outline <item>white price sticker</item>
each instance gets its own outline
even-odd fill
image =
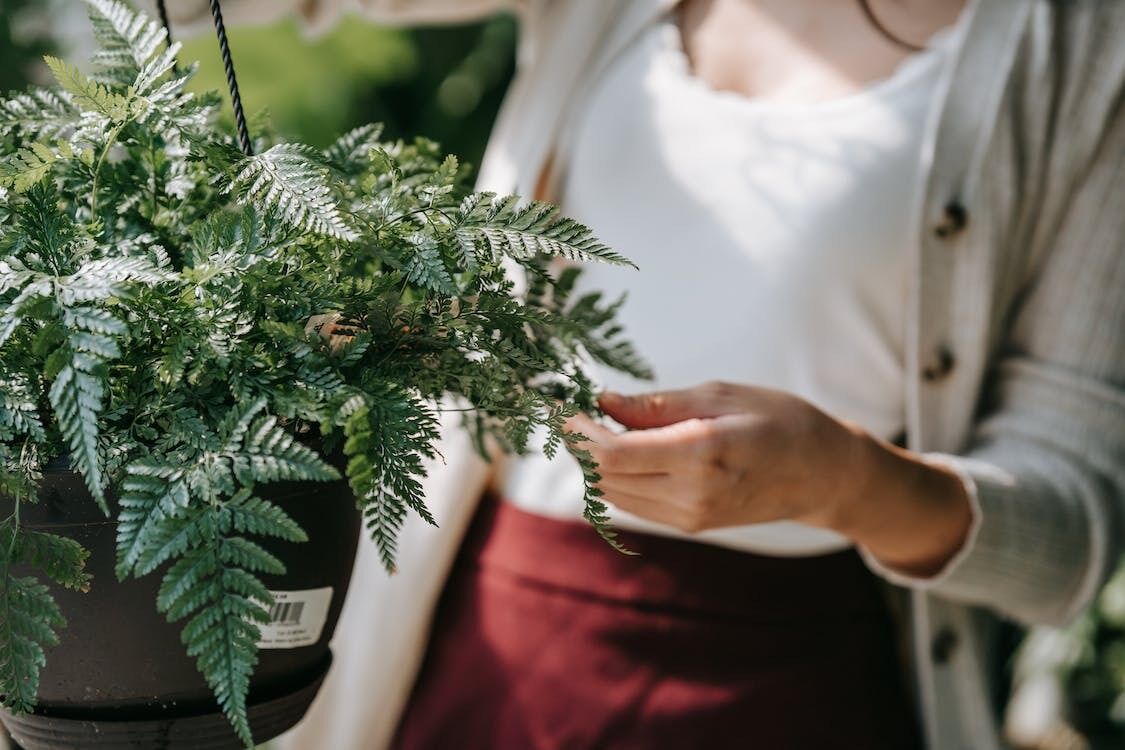
[[[257,645],[263,649],[283,649],[296,648],[315,644],[319,639],[327,619],[333,593],[333,587],[294,591],[270,591],[276,602],[269,608],[270,623],[259,626],[262,635]]]

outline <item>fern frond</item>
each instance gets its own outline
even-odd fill
[[[49,280],[30,273],[24,280],[26,284],[0,314],[0,346],[8,340],[23,321],[31,306],[39,299],[48,296],[51,291],[51,284]]]
[[[457,288],[443,258],[440,245],[432,238],[417,234],[411,240],[414,251],[405,265],[404,270],[409,281],[420,286],[445,295],[456,295]]]
[[[12,564],[20,563],[36,568],[53,581],[71,590],[87,591],[92,577],[84,569],[90,552],[75,540],[57,535],[18,527],[10,520],[0,524],[0,547],[6,551]]]
[[[346,419],[344,452],[348,459],[346,473],[364,516],[366,526],[388,571],[395,570],[396,540],[408,510],[412,510],[428,523],[437,525],[426,504],[420,479],[425,472],[423,460],[434,456],[432,445],[438,434],[437,420],[430,410],[398,388],[388,386],[375,391]]]
[[[527,260],[541,255],[563,258],[574,261],[600,261],[616,265],[634,266],[631,262],[596,239],[589,228],[571,219],[562,217],[555,206],[536,201],[521,207],[516,196],[498,197],[494,193],[472,193],[462,201],[454,226],[454,232],[462,247],[476,247],[481,245],[491,253],[493,260],[505,255],[518,260]]]
[[[119,336],[127,333],[127,325],[105,309],[86,306],[64,308],[64,324],[69,328],[104,336]]]
[[[63,366],[55,377],[48,394],[60,430],[71,452],[72,461],[83,477],[88,488],[107,516],[109,511],[105,498],[100,455],[98,451],[98,417],[103,405],[106,391],[105,383],[107,376],[103,359],[88,352],[71,349],[69,361]]]
[[[38,690],[40,669],[46,662],[46,649],[59,643],[57,632],[67,624],[58,606],[46,586],[31,577],[14,577],[7,564],[0,564],[0,695],[6,708],[18,712],[30,712],[34,707]]]
[[[246,492],[232,498],[226,505],[226,509],[230,516],[232,527],[236,532],[278,538],[285,541],[297,543],[307,541],[307,535],[295,521],[279,507],[274,504]]]
[[[369,536],[375,544],[385,570],[393,575],[397,570],[397,539],[407,516],[407,509],[400,499],[395,497],[384,488],[372,488],[359,499],[362,509],[365,527]]]
[[[13,517],[0,522],[0,698],[5,707],[16,712],[28,712],[34,707],[41,669],[46,664],[46,649],[58,644],[58,631],[67,625],[54,598],[47,587],[32,577],[17,577],[12,574],[12,566],[19,564],[33,566],[61,585],[76,590],[86,590],[91,577],[84,571],[88,552],[73,540],[47,533],[26,530],[18,526]]]
[[[332,168],[349,175],[357,174],[370,167],[370,152],[381,145],[379,140],[383,133],[383,127],[379,124],[368,124],[353,129],[339,138],[330,146],[322,152],[323,158]]]
[[[151,60],[166,38],[166,31],[160,24],[134,11],[126,4],[117,0],[85,0],[88,12],[99,47],[92,61],[102,69],[102,74],[107,80],[126,85],[133,83],[144,66]]]
[[[229,537],[221,540],[218,549],[218,555],[221,562],[238,570],[274,575],[283,575],[286,570],[285,565],[275,556],[267,551],[259,545],[243,537]],[[242,591],[248,591],[248,587],[244,586]]]
[[[0,441],[11,440],[17,436],[26,436],[36,441],[45,441],[46,434],[39,415],[37,399],[26,377],[0,377]]]
[[[330,481],[339,478],[339,473],[310,448],[300,443],[278,425],[276,417],[269,416],[258,419],[247,432],[242,447],[230,453],[235,466],[235,476],[243,483],[259,482],[264,483],[282,481]]]
[[[578,463],[583,475],[584,487],[584,502],[583,517],[607,543],[621,553],[632,554],[618,539],[608,514],[609,510],[605,502],[601,499],[604,494],[597,486],[602,477],[597,470],[597,464],[590,452],[578,445],[588,438],[578,433],[566,432],[561,436],[568,450]]]
[[[190,75],[178,76],[159,85],[164,76],[175,68],[177,56],[181,48],[180,42],[176,42],[162,53],[152,58],[142,66],[133,83],[133,90],[137,96],[146,98],[150,103],[166,103],[175,100],[189,80]]]
[[[8,99],[0,101],[0,136],[16,132],[32,140],[50,140],[60,137],[68,130],[74,127],[75,113],[68,94],[43,88],[33,88],[24,93],[14,94]]]
[[[71,95],[73,104],[80,109],[95,112],[114,122],[124,122],[132,116],[131,106],[133,102],[129,97],[115,92],[104,84],[94,81],[81,72],[78,68],[52,56],[46,56],[45,61],[60,85]]]
[[[49,174],[53,165],[58,159],[58,155],[47,145],[37,142],[32,142],[0,163],[0,184],[13,186],[17,193],[24,193],[40,182]]]
[[[193,549],[203,546],[207,546],[221,534],[224,518],[217,510],[217,505],[204,506],[205,513],[197,507],[189,505],[183,512],[164,518],[156,529],[156,537],[142,555],[137,564],[137,574],[147,575],[166,563],[183,556]]]
[[[599,292],[591,292],[584,295],[571,305],[562,311],[559,323],[573,331],[574,338],[580,343],[586,354],[594,360],[608,367],[621,371],[641,380],[651,379],[653,375],[651,368],[625,337],[622,327],[615,322],[619,310],[626,300],[623,295],[610,304],[602,304],[603,295]]]
[[[272,603],[272,596],[252,571],[256,569],[279,570],[281,564],[257,545],[223,531],[224,523],[214,515],[222,511],[206,507],[195,511],[196,517],[181,518],[182,524],[211,530],[209,535],[198,540],[165,573],[158,596],[158,608],[172,622],[188,618],[181,635],[189,656],[196,659],[198,667],[239,737],[249,747],[253,745],[247,714],[246,703],[251,673],[258,660],[258,640],[261,634],[256,624],[269,621],[266,606]],[[198,518],[210,514],[210,519]]]
[[[116,575],[122,580],[135,571],[142,558],[159,539],[159,526],[163,521],[176,515],[188,506],[190,497],[181,469],[149,459],[140,459],[128,465],[119,500],[117,535],[117,554]]]
[[[225,190],[237,193],[241,202],[250,204],[263,213],[274,212],[277,217],[296,230],[351,241],[359,235],[346,223],[329,186],[327,170],[316,162],[317,153],[309,147],[293,144],[280,144],[259,155],[248,157],[242,162],[239,170]]]
[[[130,292],[129,284],[157,285],[172,278],[168,272],[158,268],[148,258],[127,256],[98,259],[86,262],[72,276],[59,278],[56,282],[56,292],[61,303],[66,306],[70,306],[128,296]]]

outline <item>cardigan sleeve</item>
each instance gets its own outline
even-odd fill
[[[968,449],[961,455],[926,454],[923,458],[948,464],[962,476],[974,506],[974,519],[965,545],[935,577],[917,578],[889,569],[864,552],[870,567],[894,582],[970,604],[988,606],[1026,623],[1061,624],[1075,616],[1090,602],[1119,561],[1125,539],[1125,114],[1121,71],[1106,70],[1113,83],[1100,115],[1074,127],[1101,129],[1081,178],[1075,181],[1053,230],[1039,271],[1017,307],[982,401],[982,409]]]

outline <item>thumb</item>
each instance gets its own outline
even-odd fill
[[[703,389],[695,388],[644,393],[635,395],[625,395],[614,392],[604,392],[599,399],[599,405],[606,414],[629,429],[648,429],[666,426],[694,418],[712,418],[727,413],[720,402]]]

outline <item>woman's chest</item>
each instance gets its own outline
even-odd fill
[[[925,2],[890,3],[871,0],[849,0],[828,3],[815,0],[684,0],[674,3],[685,46],[695,74],[715,88],[759,99],[789,102],[815,102],[848,95],[890,75],[915,49],[922,48],[936,31],[953,24],[965,0],[929,0]]]
[[[648,30],[605,74],[585,99],[576,123],[562,198],[567,211],[590,224],[601,237],[642,266],[633,287],[671,293],[677,284],[709,278],[712,286],[728,283],[782,300],[812,300],[828,291],[882,301],[901,299],[908,251],[914,238],[912,212],[919,183],[922,132],[938,70],[937,59],[919,59],[875,85],[850,96],[808,105],[785,105],[714,90],[690,73],[671,22]]]

